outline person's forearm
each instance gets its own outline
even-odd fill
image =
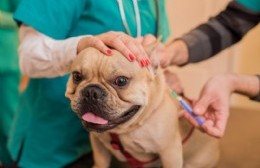
[[[232,45],[237,42],[251,29],[258,24],[260,20],[259,17],[260,13],[258,12],[252,11],[236,2],[232,1],[225,10],[216,16],[211,18],[208,22],[199,26],[188,33],[181,38],[188,46],[189,57],[188,62],[198,62],[206,59],[216,54],[222,50]]]
[[[8,12],[3,12],[5,11],[0,10],[0,28],[17,28],[16,22],[13,20],[13,16],[12,13]]]
[[[245,95],[252,99],[254,99],[258,101],[260,101],[260,76],[249,75],[231,74],[229,78],[233,87],[231,88],[233,88],[232,92],[234,92]]]
[[[32,28],[24,25],[22,25],[19,31],[20,38],[19,55],[20,66],[22,73],[32,78],[53,77],[62,76],[70,72],[70,66],[73,60],[77,54],[77,46],[79,41],[82,37],[71,38],[64,40],[55,40],[38,32]]]

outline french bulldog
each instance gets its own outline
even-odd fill
[[[71,74],[67,84],[66,97],[70,100],[72,109],[81,120],[86,130],[90,131],[90,137],[94,158],[94,168],[109,168],[112,155],[122,162],[127,162],[131,167],[142,168],[140,167],[188,168],[207,168],[216,167],[219,155],[218,141],[193,128],[185,119],[179,119],[180,104],[174,100],[165,81],[164,70],[160,68],[154,52],[150,52],[151,58],[152,66],[148,68],[141,68],[137,62],[130,62],[120,53],[114,50],[112,56],[106,56],[95,48],[88,48],[79,53],[79,54],[73,62],[71,69]]]

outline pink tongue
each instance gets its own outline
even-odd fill
[[[97,116],[94,114],[90,112],[86,112],[88,113],[85,113],[82,117],[83,120],[88,122],[98,124],[103,125],[108,123],[108,120],[106,120],[98,116]]]

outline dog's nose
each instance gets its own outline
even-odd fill
[[[94,101],[98,100],[102,100],[105,96],[106,95],[104,90],[100,87],[97,85],[90,85],[92,86],[88,86],[84,89],[83,94],[84,98],[87,100],[92,100]]]

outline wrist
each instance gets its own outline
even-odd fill
[[[225,79],[228,83],[229,88],[230,92],[230,93],[237,92],[239,89],[239,78],[237,74],[227,74],[226,76],[225,74]]]
[[[259,96],[260,88],[260,82],[258,76],[248,75],[233,74],[232,77],[229,78],[232,79],[232,91],[246,96],[251,97],[249,98],[256,97],[258,94]]]
[[[178,40],[174,40],[171,44],[169,44],[168,48],[169,46],[169,51],[167,52],[171,53],[170,59],[171,58],[170,64],[173,65],[182,65],[187,63],[188,61],[189,56],[188,49],[187,45],[186,44],[183,40],[177,39]]]
[[[258,87],[256,86],[255,92],[256,90],[255,94],[256,93],[254,96],[250,97],[251,100],[260,101],[260,75],[255,75],[256,80],[257,78]]]

